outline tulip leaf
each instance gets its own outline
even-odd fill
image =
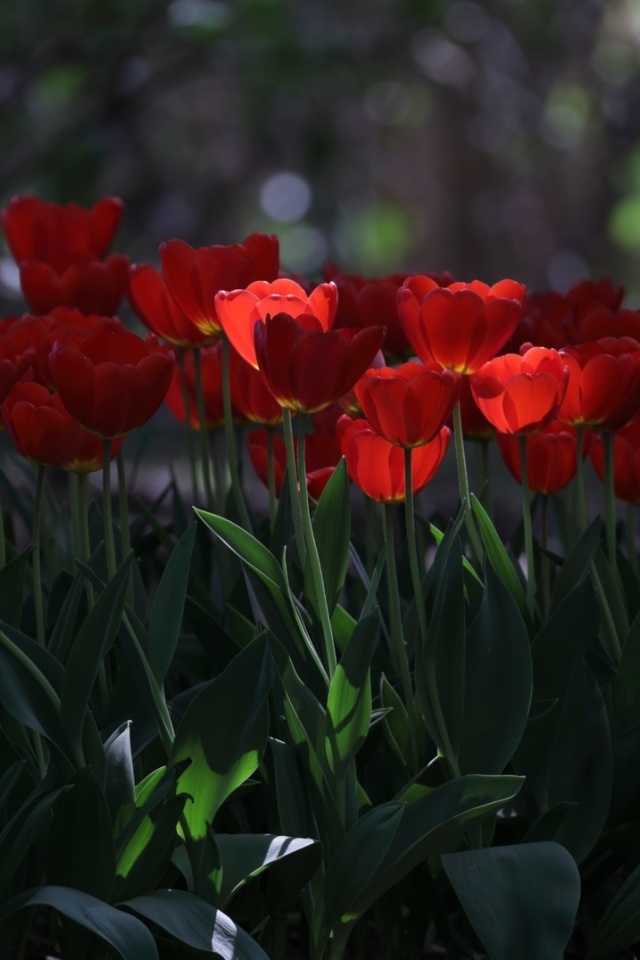
[[[271,589],[275,588],[282,594],[286,594],[286,588],[282,570],[277,560],[267,547],[240,526],[225,518],[196,508],[196,513],[205,524],[240,558],[243,563],[260,576]]]
[[[310,838],[279,836],[268,834],[218,834],[216,838],[222,866],[222,883],[220,891],[220,900],[223,905],[247,882],[274,865],[279,865],[289,871],[288,886],[292,892],[299,894],[300,890],[322,861],[322,848],[318,841]]]
[[[190,947],[212,954],[224,960],[268,960],[267,956],[258,944],[244,930],[240,928],[225,914],[194,894],[179,890],[156,890],[149,894],[125,901],[122,905],[158,925],[176,939]]]
[[[332,475],[319,500],[313,519],[313,531],[318,552],[328,607],[331,614],[345,581],[349,551],[351,520],[349,485],[345,459],[342,458]],[[310,559],[307,553],[304,572],[305,592],[313,600],[315,608],[318,609]]]
[[[106,766],[104,792],[114,826],[114,832],[119,832],[118,814],[125,811],[135,805],[135,784],[132,752],[131,747],[131,721],[125,721],[107,740],[104,746]]]
[[[148,640],[147,653],[149,664],[158,683],[162,683],[172,660],[179,637],[184,609],[186,592],[190,574],[190,563],[197,527],[194,522],[176,544],[168,560],[159,583],[148,628]]]
[[[585,960],[608,960],[636,942],[640,939],[640,865],[628,876],[607,907],[596,929],[589,949]]]
[[[383,720],[383,727],[387,740],[401,762],[406,766],[409,755],[411,733],[409,715],[402,699],[396,690],[383,673],[380,682],[380,701],[384,709],[388,711]]]
[[[0,619],[10,625],[19,627],[22,613],[24,581],[29,559],[34,548],[31,546],[8,561],[0,570]]]
[[[86,708],[101,664],[116,635],[121,622],[133,555],[129,553],[97,599],[77,634],[66,664],[60,707],[61,723],[71,743],[78,748]]]
[[[272,681],[272,665],[268,647],[261,637],[242,650],[219,676],[205,685],[191,701],[180,723],[169,760],[173,764],[189,758],[191,762],[178,779],[178,789],[194,799],[185,807],[184,818],[191,837],[196,840],[206,837],[206,828],[225,799],[256,770],[267,741],[269,721],[268,697]]]
[[[475,496],[471,493],[471,505],[487,555],[488,559],[496,573],[505,585],[515,600],[523,616],[527,616],[527,607],[525,593],[521,581],[510,557],[489,516],[480,502]]]
[[[158,960],[158,951],[152,935],[142,922],[129,914],[110,905],[82,891],[59,886],[53,885],[21,893],[2,906],[2,919],[18,910],[37,905],[49,906],[99,937],[123,960]]]
[[[477,616],[467,632],[466,642],[464,724],[459,763],[463,773],[501,774],[519,743],[527,722],[532,692],[532,663],[527,629],[514,599],[490,565],[486,571],[484,597]]]
[[[188,799],[186,795],[172,797],[156,807],[138,823],[137,827],[128,837],[118,856],[114,889],[114,898],[121,899],[134,895],[140,890],[146,888],[168,866],[178,838],[176,827]]]
[[[557,576],[552,596],[550,613],[554,613],[564,599],[586,575],[588,571],[599,543],[602,523],[599,515],[585,530],[566,558]]]
[[[622,729],[632,728],[640,724],[640,613],[632,623],[622,651],[620,662],[613,683],[613,688],[616,720]]]
[[[7,822],[0,835],[0,902],[8,884],[13,880],[22,862],[36,840],[42,827],[49,824],[52,804],[65,792],[70,791],[69,785],[53,792],[42,792],[41,788],[36,788]]]
[[[445,854],[442,858],[443,866],[471,924],[493,960],[546,960],[561,956],[571,934],[580,898],[580,875],[574,860],[562,846],[553,842],[540,842]]]
[[[345,776],[348,765],[366,738],[370,726],[372,705],[370,675],[371,659],[378,639],[379,623],[378,612],[374,612],[357,624],[350,637],[331,682],[327,703],[327,727],[326,748],[330,763],[337,777]]]

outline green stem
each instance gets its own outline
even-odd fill
[[[194,430],[192,422],[192,404],[191,397],[187,388],[184,375],[186,367],[186,348],[181,347],[178,352],[178,360],[181,372],[180,383],[186,423],[186,439],[187,455],[189,464],[192,488],[192,494],[194,503],[199,503],[199,488],[197,467],[194,446]]]
[[[617,549],[616,538],[616,506],[614,472],[614,433],[606,429],[603,433],[604,459],[604,474],[605,506],[607,549],[609,560],[615,569],[617,563],[616,553]]]
[[[550,567],[549,558],[546,553],[548,546],[548,510],[549,496],[544,493],[541,497],[541,575],[542,599],[545,618],[547,617],[550,605]]]
[[[116,557],[113,527],[111,493],[111,439],[104,439],[103,472],[103,517],[108,580],[112,580],[116,570]]]
[[[201,463],[205,494],[208,509],[218,512],[218,506],[212,483],[211,460],[205,408],[200,349],[194,350],[194,373],[201,453]],[[217,491],[218,499],[223,496],[222,491]]]
[[[586,486],[584,472],[583,449],[584,425],[576,425],[576,462],[577,468],[576,473],[578,520],[581,534],[586,530],[587,522]]]
[[[242,492],[238,470],[232,415],[232,404],[230,384],[229,358],[230,348],[229,341],[225,338],[222,342],[222,375],[225,436],[226,442],[227,460],[233,496],[237,511],[242,525],[247,531],[251,532],[252,528],[244,497]]]
[[[79,510],[80,526],[80,555],[85,562],[88,562],[91,555],[89,524],[89,478],[87,474],[81,474],[78,479]],[[88,607],[90,611],[94,604],[94,590],[93,585],[90,580],[86,578],[85,585]]]
[[[471,506],[463,436],[460,401],[458,398],[453,410],[454,436],[458,474],[460,498],[464,513],[465,521],[473,552],[479,564],[482,564],[484,553],[482,545],[473,517]]]
[[[521,470],[521,476],[524,536],[527,567],[527,605],[530,614],[533,618],[536,589],[531,512],[529,491],[528,468],[526,441],[526,435],[519,435],[519,443]]]
[[[334,676],[337,666],[337,661],[330,616],[318,550],[313,529],[310,512],[306,480],[306,469],[304,457],[306,429],[306,415],[300,413],[298,423],[298,470],[302,519],[309,560],[315,589],[317,606],[322,628],[325,652],[325,663],[330,680]]]
[[[403,632],[395,553],[393,517],[393,503],[384,503],[384,522],[389,619],[389,625],[391,641],[391,657],[396,672],[400,675],[402,682],[406,707],[410,709],[413,699],[413,689]]]
[[[120,517],[121,537],[122,557],[127,556],[131,547],[128,501],[125,465],[121,447],[116,456],[118,479],[119,505]]]
[[[405,485],[405,511],[407,538],[407,544],[411,578],[418,620],[421,644],[425,644],[427,629],[425,603],[417,549],[415,522],[415,509],[412,476],[412,448],[406,447],[404,451]]]
[[[627,545],[629,561],[633,570],[637,576],[638,570],[638,558],[636,546],[635,531],[635,505],[631,503],[627,503]]]
[[[493,521],[493,516],[491,490],[490,460],[489,458],[491,441],[486,439],[482,439],[478,442],[480,461],[482,498],[482,503],[490,519]]]
[[[275,526],[276,512],[275,472],[274,441],[274,430],[273,426],[267,426],[267,476],[270,531],[272,534]]]
[[[75,559],[82,556],[81,524],[79,510],[79,474],[73,471],[69,471],[67,476],[71,525],[72,568],[75,568]]]
[[[298,484],[296,461],[293,439],[291,412],[288,408],[283,408],[283,420],[284,434],[287,458],[287,465],[295,538],[301,567],[303,568],[306,555],[306,551],[303,528],[301,500]]]
[[[45,646],[45,618],[42,585],[41,554],[41,538],[42,516],[46,467],[38,463],[33,524],[33,562],[32,566],[33,576],[33,586],[36,620],[37,639],[40,646]]]

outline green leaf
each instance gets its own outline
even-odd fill
[[[286,590],[282,569],[273,554],[259,541],[240,526],[225,518],[196,508],[196,513],[233,552],[268,585],[284,594]]]
[[[313,529],[318,551],[329,612],[331,614],[345,581],[349,551],[351,520],[349,484],[345,461],[343,457],[332,475],[320,498],[313,519]],[[310,560],[307,554],[304,573],[305,594],[313,600],[314,606],[317,611],[317,604]]]
[[[0,619],[13,626],[19,627],[22,613],[24,581],[29,559],[33,551],[33,547],[31,546],[8,561],[0,571]]]
[[[371,719],[371,709],[372,705],[370,675],[371,660],[378,638],[379,619],[376,611],[357,624],[347,644],[330,685],[327,704],[327,727],[326,748],[329,761],[337,777],[344,776],[348,766],[367,736]]]
[[[322,848],[318,841],[310,838],[279,836],[268,834],[218,834],[216,838],[222,866],[222,883],[220,891],[220,900],[223,905],[247,882],[275,865],[280,865],[288,875],[288,886],[299,894],[301,889],[322,861]]]
[[[178,789],[190,795],[194,800],[186,806],[184,817],[192,838],[197,839],[206,837],[206,828],[225,799],[256,770],[267,740],[269,721],[268,696],[272,681],[272,667],[270,654],[264,639],[257,639],[238,654],[221,675],[208,683],[190,702],[177,732],[170,759],[171,765],[188,758],[192,762],[178,779]]]
[[[463,773],[501,774],[511,758],[525,729],[532,695],[532,664],[527,628],[512,596],[492,568],[487,566],[483,601],[478,614],[467,633],[466,644],[464,726],[459,761]]]
[[[158,953],[154,939],[148,929],[136,918],[82,891],[51,885],[22,893],[2,906],[2,919],[18,910],[37,905],[49,906],[99,937],[123,960],[158,960]]]
[[[627,878],[607,907],[596,930],[585,960],[608,960],[636,942],[640,939],[640,867],[637,867]]]
[[[79,750],[84,715],[100,666],[120,626],[133,556],[131,552],[121,564],[114,576],[107,584],[79,630],[67,661],[61,698],[60,715],[62,725],[71,743]]]
[[[150,885],[168,866],[178,838],[177,826],[188,798],[185,794],[177,797],[171,797],[142,818],[121,849],[117,862],[113,899],[121,899],[133,896]]]
[[[625,643],[622,650],[622,654],[616,675],[613,682],[613,689],[616,719],[621,729],[628,729],[640,724],[640,614],[632,623]]]
[[[158,586],[149,624],[147,654],[149,664],[158,683],[162,683],[173,658],[180,632],[190,571],[190,563],[197,527],[194,522],[176,544],[168,560]]]
[[[471,924],[493,960],[550,960],[561,956],[571,934],[580,896],[580,876],[573,858],[562,846],[551,841],[446,854],[442,858],[443,866]]]
[[[383,674],[380,680],[380,700],[383,708],[388,711],[383,720],[385,735],[390,745],[402,763],[406,766],[410,748],[410,722],[408,712],[400,695]]]
[[[255,941],[243,930],[235,925],[231,919],[219,910],[193,894],[178,890],[157,890],[152,893],[126,901],[123,905],[163,928],[173,937],[191,947],[213,954],[225,960],[268,960],[267,956]]]
[[[106,769],[104,793],[114,825],[114,832],[118,833],[120,828],[119,815],[120,811],[126,814],[128,808],[134,807],[135,801],[135,784],[130,732],[131,728],[131,721],[124,721],[108,739],[104,746]]]
[[[475,495],[471,493],[471,505],[487,555],[489,562],[516,602],[523,617],[527,618],[527,607],[525,594],[521,582],[507,551],[490,518],[482,505]]]
[[[561,568],[555,583],[552,598],[550,612],[553,614],[565,598],[586,575],[588,571],[600,539],[601,527],[601,520],[598,515],[584,532],[569,554]]]
[[[13,880],[27,854],[38,837],[40,832],[50,821],[52,803],[71,787],[64,787],[59,790],[43,793],[41,788],[36,788],[6,824],[0,835],[0,894],[5,893],[7,885]]]

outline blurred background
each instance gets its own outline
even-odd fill
[[[419,272],[450,270],[458,279],[514,277],[532,287],[564,289],[583,276],[609,275],[628,288],[630,305],[640,305],[640,0],[212,0],[26,0],[0,6],[0,201],[30,191],[52,200],[90,205],[103,194],[118,194],[127,204],[115,247],[137,261],[156,261],[159,242],[179,236],[195,246],[238,241],[255,229],[280,234],[284,267],[317,278],[326,260],[372,276],[396,270]],[[10,262],[2,262],[4,309],[16,312],[19,296]]]

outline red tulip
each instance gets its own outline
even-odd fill
[[[178,305],[171,295],[161,274],[147,263],[129,267],[129,298],[133,308],[138,316],[151,332],[173,345],[199,347],[212,341],[218,335],[203,332]]]
[[[35,352],[32,348],[27,348],[19,352],[14,349],[9,342],[0,339],[0,403],[2,403],[12,389],[16,386],[33,363]]]
[[[337,268],[329,267],[324,272],[325,279],[335,282],[338,292],[338,305],[333,326],[337,329],[344,326],[349,327],[384,326],[387,332],[383,348],[390,353],[397,356],[406,355],[411,349],[399,319],[396,305],[397,291],[406,278],[406,274],[393,274],[380,278],[368,279],[358,275],[341,273]]]
[[[59,306],[75,307],[85,314],[111,315],[115,313],[128,284],[129,261],[127,257],[115,252],[104,261],[80,259],[58,272],[50,264],[34,260],[20,262],[20,278],[22,290],[30,309],[39,314],[45,314]]]
[[[168,389],[173,374],[175,359],[172,351],[158,345],[156,338],[150,335],[146,341],[124,330],[102,328],[84,337],[72,336],[55,342],[50,358],[50,366],[55,385],[69,411],[85,429],[105,439],[111,439],[128,434],[144,424],[158,408]]]
[[[628,503],[640,504],[640,422],[635,422],[615,432],[613,447],[614,469],[614,489],[616,497]],[[592,433],[589,437],[589,455],[594,468],[600,479],[604,481],[604,447],[602,434]]]
[[[408,362],[396,368],[387,367],[367,370],[354,388],[364,415],[378,433],[390,442],[401,447],[416,447],[429,442],[436,436],[449,418],[459,393],[461,376],[450,370],[430,369],[417,362]]]
[[[462,377],[459,397],[463,436],[468,440],[477,441],[490,441],[496,436],[496,429],[487,419],[478,407],[471,390],[471,377]]]
[[[230,388],[233,405],[239,416],[251,422],[267,425],[274,425],[282,421],[282,409],[265,383],[259,371],[244,360],[233,347],[230,347],[229,357]]]
[[[199,352],[206,428],[211,430],[221,426],[224,420],[222,381],[222,342],[201,348]],[[185,355],[184,365],[176,367],[169,388],[164,400],[174,416],[183,424],[187,422],[184,394],[185,390],[189,401],[189,423],[195,430],[200,424],[197,406],[197,399],[194,356],[192,350]]]
[[[34,382],[18,383],[2,404],[1,411],[3,421],[14,445],[27,460],[49,466],[59,466],[71,460],[82,444],[84,431],[67,410],[59,394],[52,394],[42,385]]]
[[[337,303],[337,290],[334,283],[322,283],[309,294],[295,281],[284,277],[269,283],[260,280],[250,284],[246,289],[222,290],[216,297],[216,307],[221,324],[228,339],[243,359],[254,367],[258,367],[254,338],[254,329],[257,322],[280,313],[295,318],[305,315],[316,317],[322,331],[328,331],[333,324]]]
[[[279,246],[277,237],[256,233],[246,238],[242,243],[225,246],[217,245],[195,249],[183,241],[175,239],[161,245],[160,254],[162,273],[168,289],[177,304],[192,322],[209,337],[221,335],[222,329],[215,301],[218,291],[245,287],[257,280],[271,281],[277,277],[279,266]]]
[[[552,290],[528,293],[523,304],[523,311],[513,334],[502,348],[502,352],[509,353],[519,352],[523,345],[527,344],[560,350],[567,342],[567,326],[572,316],[572,308],[566,297]]]
[[[33,261],[49,265],[57,275],[79,261],[100,260],[106,252],[118,227],[123,211],[123,202],[115,197],[103,197],[89,210],[72,203],[64,205],[47,202],[35,196],[26,195],[13,198],[2,212],[2,222],[8,245],[16,262]]]
[[[572,481],[577,469],[577,442],[575,429],[554,420],[541,430],[526,436],[526,445],[529,488],[542,494],[554,494]],[[520,455],[519,438],[513,435],[499,434],[497,438],[499,449],[508,468],[518,482],[522,483],[522,473]]]
[[[382,438],[365,420],[353,420],[345,415],[338,423],[338,435],[350,478],[370,498],[380,502],[393,502],[405,500],[404,451],[399,447]],[[444,457],[450,438],[450,430],[444,426],[431,442],[412,451],[412,486],[414,494],[422,489],[433,477]]]
[[[566,392],[568,377],[568,370],[561,355],[557,351],[533,346],[521,355],[515,354],[506,354],[484,364],[470,382],[472,393],[480,410],[499,432],[510,434],[527,434],[541,429],[555,417]]]
[[[324,330],[316,316],[301,315],[296,319],[285,312],[255,323],[255,350],[259,368],[265,382],[281,406],[301,412],[314,412],[331,405],[350,390],[368,367],[380,347],[384,337],[384,328]]]
[[[473,374],[484,363],[495,356],[515,330],[521,313],[525,290],[524,286],[511,280],[504,280],[490,287],[478,280],[468,284],[456,282],[447,287],[440,287],[435,280],[423,275],[410,277],[398,292],[398,311],[406,336],[420,359],[427,364],[434,361],[443,367],[465,374]]]
[[[566,348],[561,354],[569,372],[569,380],[565,398],[559,410],[558,417],[568,423],[600,429],[618,430],[635,418],[640,410],[640,343],[629,337],[616,338],[610,337],[596,341],[588,342]]]
[[[59,464],[65,471],[83,474],[102,470],[104,462],[104,441],[99,437],[78,426],[81,434],[81,439],[71,458]],[[124,439],[122,437],[111,441],[110,459],[113,460],[123,445]]]

